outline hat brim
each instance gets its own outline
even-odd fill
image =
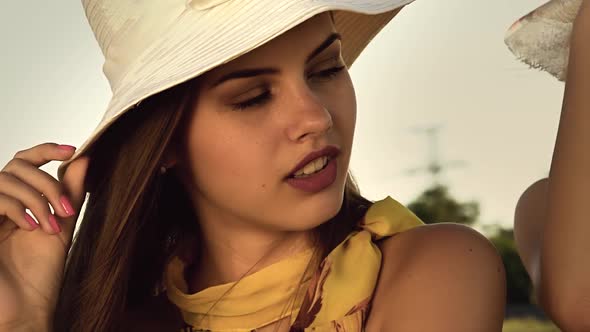
[[[415,0],[322,0],[308,1],[294,0],[278,2],[270,1],[261,9],[261,1],[241,0],[227,2],[209,10],[205,15],[202,11],[185,10],[172,26],[142,53],[131,65],[113,91],[113,96],[101,121],[86,141],[81,145],[70,159],[63,162],[58,169],[58,177],[62,177],[70,163],[84,154],[117,119],[142,100],[153,95],[196,77],[218,66],[228,62],[259,47],[308,19],[323,12],[334,11],[336,29],[342,36],[342,52],[345,61],[350,68],[362,51],[379,31],[398,13],[400,9]],[[239,12],[240,22],[227,24],[226,19],[232,11]],[[269,9],[267,5],[277,3],[276,8]],[[216,27],[213,29],[201,29],[204,26]]]
[[[518,20],[508,29],[505,38],[505,42],[509,49],[519,59],[533,68],[537,68],[545,71],[556,77],[559,81],[564,81],[566,77],[570,45],[570,38],[574,22],[583,0],[551,0]]]

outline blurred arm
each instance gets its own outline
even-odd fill
[[[525,194],[519,203],[520,207],[516,217],[517,233],[521,233],[519,247],[526,251],[521,254],[529,272],[536,284],[541,303],[553,320],[565,331],[590,331],[590,149],[590,0],[585,0],[574,25],[572,37],[569,64],[562,110],[549,178],[545,186],[541,185],[529,188],[529,205]],[[527,215],[531,218],[537,218],[535,227],[531,225],[532,220],[525,221]],[[535,217],[539,212],[545,215]]]

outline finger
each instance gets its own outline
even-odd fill
[[[63,178],[59,179],[62,184],[64,192],[68,198],[69,198],[73,208],[76,212],[76,215],[68,218],[63,218],[66,222],[62,224],[63,230],[67,230],[68,234],[73,234],[76,219],[85,199],[86,193],[84,186],[85,178],[89,163],[89,157],[85,156],[82,156],[69,164]]]
[[[11,160],[4,168],[4,172],[11,174],[23,182],[28,184],[38,192],[44,195],[51,205],[56,214],[62,217],[68,217],[74,215],[73,207],[64,193],[62,184],[52,176],[36,167],[25,160],[16,158]]]
[[[42,229],[50,234],[54,234],[59,233],[60,229],[56,225],[56,220],[49,208],[48,202],[44,196],[28,184],[21,181],[10,173],[4,172],[0,172],[0,193],[18,200],[24,206],[32,212]]]
[[[0,193],[0,217],[2,223],[13,222],[17,226],[21,228],[30,231],[39,228],[39,225],[34,221],[32,217],[25,212],[25,206],[18,200],[12,197]]]
[[[44,165],[51,161],[56,160],[68,160],[73,154],[75,150],[75,147],[67,145],[61,145],[54,143],[43,143],[28,149],[20,151],[15,154],[14,158],[26,160],[34,166],[39,167]]]

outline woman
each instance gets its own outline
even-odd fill
[[[549,177],[535,182],[522,195],[516,208],[515,219],[515,237],[520,256],[532,280],[540,304],[559,327],[566,331],[590,331],[590,266],[587,255],[590,250],[587,237],[590,232],[587,218],[590,181],[587,171],[590,167],[587,150],[590,143],[590,130],[586,127],[590,120],[588,112],[590,81],[590,45],[587,38],[590,33],[590,4],[588,0],[551,1],[516,23],[508,38],[508,45],[526,61],[544,69],[566,82],[562,112]]]
[[[49,143],[18,152],[2,171],[0,203],[4,241],[0,245],[0,330],[110,331],[114,330],[169,331],[213,330],[220,331],[501,331],[504,303],[504,276],[501,261],[488,240],[466,227],[449,224],[425,226],[414,215],[390,197],[373,204],[360,195],[348,172],[356,113],[354,89],[347,69],[372,37],[408,2],[396,1],[188,1],[143,3],[84,1],[86,13],[106,56],[105,71],[115,94],[103,121],[81,149]],[[58,182],[37,168],[51,160],[62,160]],[[77,214],[88,191],[90,195],[79,231],[70,249]],[[39,226],[28,223],[27,207],[39,221]]]

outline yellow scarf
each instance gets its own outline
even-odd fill
[[[184,321],[195,330],[205,330],[225,332],[249,332],[291,315],[291,331],[354,331],[361,331],[381,266],[381,253],[374,241],[423,224],[412,212],[390,197],[373,204],[359,223],[360,230],[353,232],[324,259],[315,273],[304,273],[313,253],[312,249],[301,252],[264,268],[244,278],[240,281],[210,287],[194,294],[187,294],[188,288],[184,276],[185,262],[176,256],[167,267],[165,281],[167,296],[181,311]],[[296,292],[300,283],[304,291]]]

